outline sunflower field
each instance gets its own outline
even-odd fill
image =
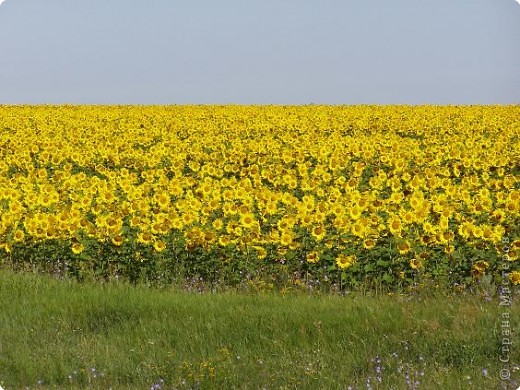
[[[65,277],[167,284],[181,281],[193,285],[252,285],[262,288],[294,288],[342,290],[359,286],[385,286],[391,289],[421,285],[469,287],[479,283],[501,283],[520,284],[520,106],[225,106],[0,106],[0,266],[25,271],[48,272]]]

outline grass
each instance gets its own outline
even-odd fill
[[[517,388],[519,384],[520,338],[517,332],[520,316],[520,305],[500,307],[498,297],[487,300],[477,294],[454,296],[430,295],[400,296],[354,294],[350,296],[295,294],[243,294],[236,293],[198,294],[169,289],[156,289],[118,284],[76,283],[33,274],[16,274],[9,271],[0,271],[0,383],[6,390],[24,388],[189,388],[346,389],[350,386],[357,389],[402,389],[423,388],[466,389]],[[506,311],[509,315],[512,344],[507,364],[499,361],[502,338],[500,324]],[[498,375],[503,368],[511,373],[511,379],[502,381]]]

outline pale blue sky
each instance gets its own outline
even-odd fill
[[[6,0],[0,7],[0,104],[18,103],[129,104],[301,104],[312,103],[335,104],[463,104],[520,103],[520,5],[513,0],[231,0]]]

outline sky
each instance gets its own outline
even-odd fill
[[[0,104],[336,104],[520,104],[520,4],[512,0],[154,0],[6,0],[0,6]]]

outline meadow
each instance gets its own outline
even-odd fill
[[[57,280],[53,277],[2,271],[0,277],[0,384],[5,390],[21,389],[292,389],[516,389],[520,384],[520,349],[517,345],[520,307],[517,302],[509,307],[500,306],[498,298],[488,299],[479,294],[456,295],[424,293],[383,295],[352,293],[346,297],[335,294],[272,293],[256,294],[237,292],[195,294],[172,288],[159,289],[119,282],[106,284]],[[507,352],[502,352],[504,338],[502,324],[504,312],[509,314],[512,345]]]
[[[504,369],[517,376],[518,352],[513,348],[507,365],[500,361],[504,337],[517,338],[517,298],[520,281],[520,106],[227,106],[0,106],[0,292],[2,329],[0,333],[0,385],[10,388],[56,387],[262,388],[398,388],[438,388],[491,388],[501,385],[516,386],[514,379],[500,380],[499,373]]]

